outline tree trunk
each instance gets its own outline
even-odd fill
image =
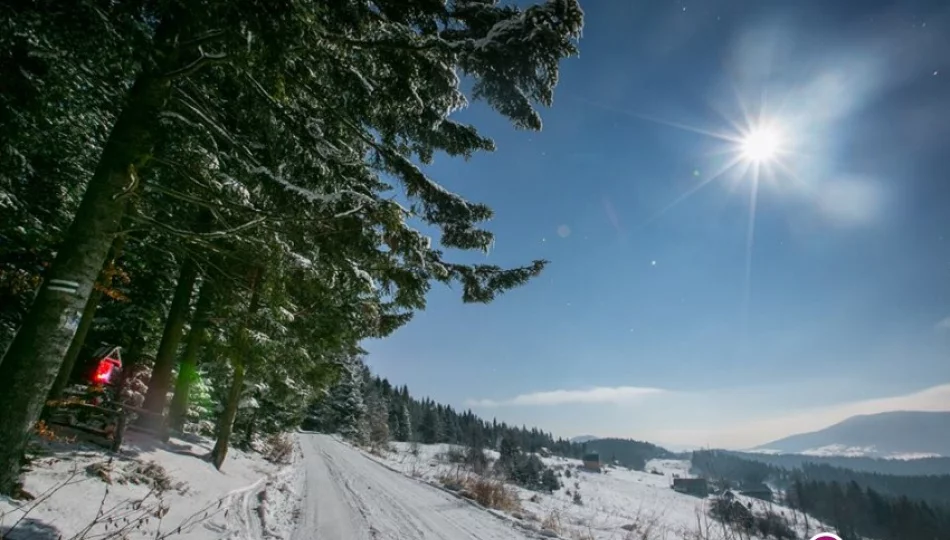
[[[227,454],[228,446],[243,387],[245,371],[243,359],[235,358],[234,374],[229,392],[227,405],[218,420],[215,445],[212,454],[212,460],[215,467],[220,471]]]
[[[169,421],[170,428],[178,431],[182,430],[186,418],[189,401],[189,394],[192,384],[197,378],[197,357],[203,343],[212,306],[213,284],[209,279],[202,284],[192,323],[186,340],[185,349],[179,367],[179,373],[176,381],[175,392],[170,406]]]
[[[235,370],[225,410],[218,419],[216,441],[212,454],[212,461],[219,471],[227,454],[229,442],[242,393],[246,367],[251,361],[249,327],[252,323],[252,319],[259,306],[261,285],[263,273],[262,268],[256,268],[252,271],[251,286],[252,294],[245,323],[239,334],[236,354],[233,359],[235,364]]]
[[[20,460],[32,429],[41,412],[45,400],[78,328],[80,318],[117,232],[125,209],[127,195],[136,189],[138,182],[136,171],[148,158],[153,146],[153,125],[167,97],[170,86],[168,79],[142,74],[130,90],[128,99],[111,132],[96,170],[90,180],[65,240],[47,274],[30,310],[0,363],[0,441],[0,492],[10,493],[16,486],[19,474]]]
[[[185,261],[180,272],[172,302],[167,317],[163,333],[153,366],[144,403],[143,408],[157,415],[164,415],[167,394],[170,386],[175,357],[188,317],[191,298],[198,275],[198,266],[190,256]],[[141,415],[140,420],[146,423],[153,423],[159,420],[150,417],[146,420],[146,415]]]
[[[68,383],[74,369],[76,359],[84,345],[87,335],[93,324],[95,313],[101,300],[103,293],[100,287],[94,287],[90,294],[83,311],[81,321],[60,368],[56,379],[47,397],[47,401],[55,400],[61,397],[63,391]],[[114,268],[115,261],[119,256],[123,248],[125,236],[118,236],[113,242],[107,262],[101,274],[101,287],[108,287],[111,280],[111,273]]]
[[[172,371],[175,365],[176,354],[183,335],[183,330],[188,318],[192,294],[198,275],[198,267],[193,258],[188,257],[184,261],[170,308],[168,314],[160,343],[153,366],[143,407],[157,415],[163,414],[171,384]],[[196,232],[208,232],[214,216],[206,209],[201,209],[193,226]],[[149,422],[159,421],[161,415],[147,419],[140,417],[140,421]]]

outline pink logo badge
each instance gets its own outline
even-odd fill
[[[813,537],[809,540],[843,540],[838,536],[831,533],[820,533]]]

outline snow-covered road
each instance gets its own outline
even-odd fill
[[[405,540],[422,539],[469,540],[523,539],[528,538],[520,530],[488,513],[437,489],[392,471],[365,457],[355,450],[325,435],[300,434],[306,487],[294,540]]]

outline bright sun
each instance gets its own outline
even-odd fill
[[[767,163],[776,159],[782,148],[782,138],[780,132],[773,127],[765,126],[759,126],[749,131],[740,141],[740,148],[743,158],[751,162],[758,163]]]

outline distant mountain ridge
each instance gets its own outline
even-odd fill
[[[910,411],[895,411],[876,414],[855,416],[821,430],[789,436],[752,449],[756,452],[801,454],[819,456],[841,456],[901,459],[914,459],[928,457],[950,457],[950,412]]]
[[[570,438],[570,442],[578,444],[582,444],[583,443],[588,442],[599,439],[600,437],[592,435],[581,435]]]

